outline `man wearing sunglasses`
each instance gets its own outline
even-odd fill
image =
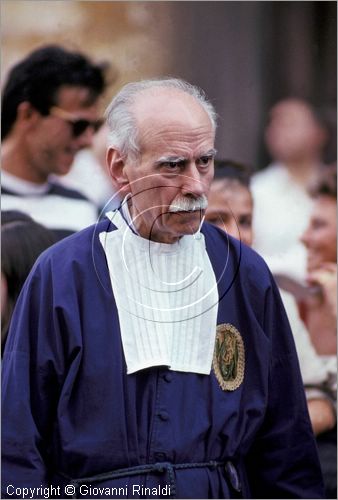
[[[59,237],[63,237],[88,225],[95,221],[97,216],[96,208],[82,193],[63,187],[50,174],[65,175],[70,171],[76,153],[81,149],[90,146],[93,135],[101,125],[98,114],[98,99],[105,89],[104,69],[102,65],[94,64],[83,54],[69,51],[57,46],[45,46],[34,51],[13,67],[9,74],[2,94],[2,208],[21,210],[57,233]]]

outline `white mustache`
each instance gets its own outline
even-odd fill
[[[207,209],[208,203],[207,196],[203,195],[195,199],[184,197],[176,199],[169,207],[169,212],[194,211],[203,210]]]

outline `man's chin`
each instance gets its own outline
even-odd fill
[[[196,233],[199,229],[201,225],[204,215],[204,211],[200,211],[184,212],[177,212],[173,215],[175,215],[176,223],[180,230],[181,235],[186,235],[184,234],[190,235]]]
[[[58,165],[54,173],[60,176],[64,176],[67,175],[70,171],[72,167],[74,160],[74,156],[71,160]]]

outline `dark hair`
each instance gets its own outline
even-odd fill
[[[47,248],[56,242],[56,237],[52,231],[39,224],[32,220],[16,220],[2,225],[1,230],[1,270],[6,280],[7,288],[7,303],[5,312],[2,314],[1,337],[2,349],[4,348],[10,321],[15,304],[24,283],[38,256]]]
[[[250,169],[245,165],[241,163],[230,160],[222,160],[216,159],[214,165],[215,165],[214,174],[214,180],[235,180],[248,189],[250,188]]]
[[[323,166],[319,171],[317,178],[311,186],[310,184],[309,192],[312,197],[315,198],[323,195],[328,196],[337,200],[337,164],[332,164]]]
[[[105,80],[104,73],[106,65],[93,64],[86,56],[77,52],[71,52],[57,45],[50,45],[35,50],[11,69],[2,93],[2,116],[1,139],[6,138],[16,120],[18,106],[22,102],[27,101],[43,115],[47,115],[51,106],[55,105],[56,93],[60,86],[65,85],[82,86],[89,89],[92,102],[102,93],[105,87]]]

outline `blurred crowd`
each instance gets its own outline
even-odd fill
[[[216,225],[246,245],[252,246],[266,261],[278,284],[292,329],[297,350],[312,424],[317,440],[328,498],[336,498],[336,386],[337,364],[336,359],[337,337],[336,331],[337,311],[336,213],[337,203],[336,164],[324,165],[323,153],[328,137],[328,131],[322,119],[308,102],[289,96],[275,104],[270,110],[264,138],[272,160],[271,164],[256,166],[255,173],[248,167],[233,160],[218,159],[215,163],[215,176],[210,192],[206,221]],[[111,180],[106,164],[106,141],[108,132],[99,113],[99,100],[106,87],[104,66],[90,61],[85,55],[67,51],[57,46],[47,46],[36,51],[17,64],[10,72],[2,94],[2,225],[1,230],[2,350],[4,349],[12,312],[23,284],[40,253],[59,240],[96,222],[106,211],[119,206],[119,195]]]

